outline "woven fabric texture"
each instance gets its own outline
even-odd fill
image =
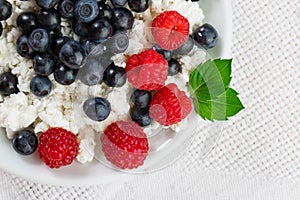
[[[233,42],[232,49],[234,61],[232,86],[238,91],[246,109],[227,122],[222,124],[223,130],[211,152],[204,157],[203,153],[205,133],[203,130],[208,130],[211,125],[207,123],[204,127],[200,127],[201,133],[196,135],[191,147],[184,157],[171,167],[151,176],[151,180],[159,180],[160,185],[169,186],[172,191],[179,190],[178,181],[189,185],[184,186],[188,194],[196,189],[192,187],[197,181],[197,175],[189,181],[184,181],[183,170],[198,172],[216,170],[226,174],[231,174],[252,177],[271,177],[288,181],[298,181],[300,174],[300,93],[300,1],[296,0],[287,1],[283,0],[274,1],[270,0],[233,0]],[[148,175],[134,178],[136,180],[119,186],[113,185],[65,188],[37,184],[0,172],[0,199],[100,199],[135,199],[139,194],[138,189],[139,185],[150,179]],[[294,195],[292,199],[300,198],[293,190],[285,189]],[[272,189],[285,188],[280,185],[271,185]],[[178,199],[191,199],[184,197],[179,193]],[[162,194],[158,199],[169,199]],[[253,181],[253,189],[260,189],[254,187],[258,182]],[[159,186],[146,182],[155,188]],[[243,199],[252,199],[248,197]]]

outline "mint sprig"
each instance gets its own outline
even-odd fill
[[[217,59],[213,60],[209,60],[205,63],[201,64],[190,74],[190,78],[189,82],[193,96],[194,96],[193,100],[195,109],[198,114],[204,119],[213,120],[226,120],[230,117],[235,115],[244,108],[239,98],[238,99],[238,94],[234,89],[230,88],[232,59]]]

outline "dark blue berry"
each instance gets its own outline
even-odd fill
[[[56,66],[55,65],[54,72],[54,77],[57,83],[61,84],[62,85],[70,85],[75,82],[78,71],[77,69],[72,69],[62,63],[61,63]]]
[[[132,121],[136,122],[137,123],[142,127],[144,127],[150,125],[152,121],[152,117],[151,119],[149,112],[149,108],[148,107],[146,108],[141,108],[133,107],[131,110],[130,114]]]
[[[74,16],[79,20],[86,23],[89,22],[93,21],[97,16],[99,14],[99,10],[97,2],[94,0],[78,0],[75,2],[74,9]]]
[[[127,2],[127,0],[110,0],[113,6],[116,7],[120,7],[124,6]]]
[[[112,63],[112,64],[108,66],[104,72],[103,80],[105,84],[111,87],[122,87],[126,82],[126,72],[124,68],[116,66]]]
[[[17,88],[18,81],[17,77],[9,72],[5,72],[0,75],[0,94],[5,96],[13,94],[20,92],[19,91],[18,86]]]
[[[128,4],[130,9],[135,12],[139,12],[137,13],[143,12],[149,8],[149,6],[150,0],[128,0]]]
[[[12,7],[11,3],[7,2],[9,1],[4,0],[2,4],[0,4],[0,21],[2,21],[8,19],[12,14]]]
[[[83,63],[85,59],[85,51],[84,49],[79,42],[72,40],[70,40],[64,44],[61,48],[59,54],[60,61],[61,61],[66,65],[71,68],[76,69],[80,68]]]
[[[111,109],[110,103],[105,99],[100,97],[95,97],[97,98],[92,98],[85,101],[83,105],[83,109],[86,115],[91,119],[95,121],[102,121],[106,119],[109,116]]]
[[[100,59],[94,58],[90,58],[86,60],[86,62],[83,67],[79,69],[78,76],[79,80],[86,85],[91,86],[96,85],[101,82],[103,78],[103,74],[105,69],[99,60]]]
[[[21,35],[18,39],[16,43],[16,46],[18,54],[22,56],[22,57],[29,58],[33,58],[33,57],[35,53],[35,52],[29,44],[28,41],[28,37],[25,35]]]
[[[192,37],[188,37],[190,38],[182,45],[177,49],[173,50],[173,53],[177,55],[186,55],[190,53],[194,46],[194,41]]]
[[[126,33],[125,32],[121,32],[116,34],[107,41],[107,46],[113,54],[115,54],[124,53],[128,47],[129,45],[129,39]]]
[[[56,37],[52,38],[51,48],[50,46],[51,52],[54,54],[52,55],[58,56],[59,52],[61,48],[66,42],[70,40],[71,39],[65,36],[58,36],[60,37]]]
[[[102,19],[95,20],[93,23],[92,22],[88,28],[89,32],[89,34],[93,40],[97,42],[97,43],[101,43],[105,40],[112,36],[113,34],[113,28],[112,26],[107,19],[104,18]]]
[[[36,135],[32,132],[28,130],[20,130],[22,131],[18,131],[14,136],[12,142],[13,147],[16,152],[22,155],[28,155],[33,154],[36,150],[38,146],[38,139]]]
[[[60,25],[61,21],[61,19],[57,11],[58,10],[52,9],[44,10],[44,9],[40,11],[38,15],[38,20],[41,25],[46,29],[49,30],[53,30],[57,29]]]
[[[28,39],[28,42],[32,49],[39,52],[46,52],[49,46],[50,40],[49,34],[48,34],[47,30],[40,28],[33,30],[30,35]]]
[[[67,19],[72,19],[74,15],[74,1],[72,0],[63,0],[61,1],[60,1],[57,7],[58,13],[59,13],[60,17]]]
[[[111,20],[113,16],[113,11],[109,5],[102,3],[98,2],[99,12],[97,19],[98,18],[108,18],[106,19]]]
[[[48,77],[37,75],[33,77],[30,82],[30,89],[33,94],[39,97],[44,97],[48,95],[51,91],[52,86],[51,83],[51,82]]]
[[[171,76],[178,74],[180,71],[181,73],[182,68],[178,61],[172,58],[172,60],[171,58],[168,62],[168,75]]]
[[[113,11],[113,25],[114,31],[124,31],[128,30],[132,28],[134,22],[134,18],[132,12],[126,8],[122,7],[118,8],[114,8]]]
[[[218,34],[216,30],[212,25],[208,24],[204,24],[198,28],[193,32],[193,37],[196,42],[197,46],[198,46],[205,49],[209,49],[215,47],[218,41]]]
[[[56,7],[55,6],[60,0],[35,0],[38,6],[44,9],[48,9]]]
[[[33,59],[33,68],[36,74],[44,76],[46,76],[50,75],[53,71],[56,62],[54,56],[50,53],[46,52],[48,53],[40,53],[35,55]]]
[[[38,24],[38,20],[36,14],[32,12],[24,12],[19,15],[17,19],[17,25],[20,30],[24,33],[28,33],[32,31],[33,29],[37,28]]]
[[[75,33],[80,36],[87,38],[89,37],[89,33],[88,28],[89,24],[87,23],[83,23],[83,22],[78,20],[74,18],[72,22],[72,28],[74,32]]]
[[[162,49],[158,44],[156,44],[152,47],[154,48],[152,49],[156,51],[160,54],[168,61],[172,58],[173,54],[171,51]]]
[[[147,108],[149,105],[152,98],[151,92],[149,91],[136,89],[132,94],[130,100],[131,98],[131,101],[134,105],[134,107],[141,108]]]

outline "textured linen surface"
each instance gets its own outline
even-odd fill
[[[195,136],[191,149],[177,163],[164,170],[153,174],[133,177],[130,181],[99,186],[66,188],[49,186],[33,183],[5,173],[0,171],[0,200],[17,199],[121,199],[218,199],[222,200],[241,199],[300,199],[299,181],[300,171],[300,99],[300,7],[300,0],[233,0],[233,45],[232,49],[234,61],[232,86],[238,91],[246,109],[224,124],[224,128],[213,150],[203,159],[202,148],[202,136]],[[208,127],[203,127],[204,131]]]

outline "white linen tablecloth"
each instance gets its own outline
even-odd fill
[[[0,200],[21,199],[19,200],[52,199],[112,199],[125,200],[146,199],[165,200],[171,199],[212,200],[261,200],[300,200],[300,194],[300,100],[300,0],[233,0],[233,41],[232,50],[234,59],[233,74],[233,87],[238,91],[246,109],[225,124],[224,130],[215,147],[205,159],[201,159],[199,141],[196,136],[192,146],[185,156],[175,164],[159,172],[147,175],[137,176],[128,181],[88,187],[73,187],[69,188],[48,186],[30,182],[0,171]]]

